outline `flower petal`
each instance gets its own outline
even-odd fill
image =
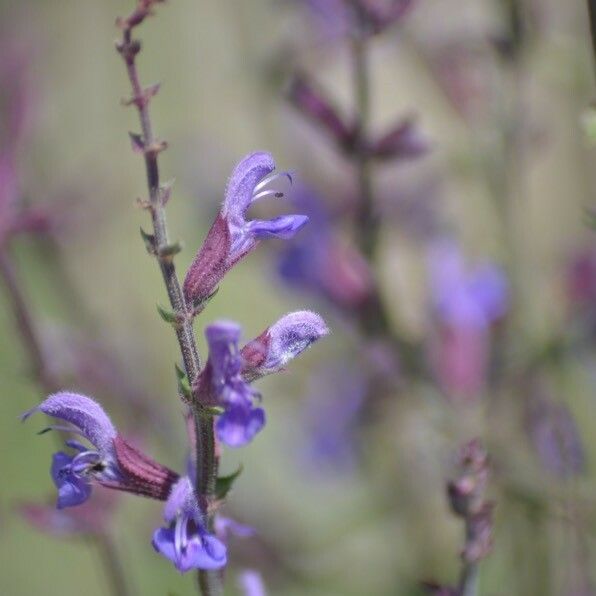
[[[74,425],[80,432],[87,439],[100,451],[110,452],[112,443],[118,433],[109,418],[100,405],[90,398],[80,394],[65,392],[60,392],[49,396],[40,405],[25,413],[22,417],[24,421],[35,412],[40,411],[48,415],[65,421]]]
[[[251,406],[239,405],[235,405],[228,408],[218,419],[216,425],[217,435],[219,440],[230,447],[240,447],[249,443],[265,424],[265,411],[261,408],[254,408]]]
[[[51,470],[51,476],[58,490],[57,508],[60,509],[79,505],[86,501],[91,495],[92,489],[91,485],[84,479],[76,477],[72,472],[70,468],[73,458],[63,452],[54,453]]]
[[[261,238],[274,237],[282,239],[291,239],[302,227],[308,223],[309,219],[306,215],[284,215],[268,220],[253,220],[247,223],[245,230],[255,238]]]
[[[258,182],[275,170],[275,162],[271,154],[267,152],[255,152],[248,155],[239,162],[234,169],[227,185],[223,207],[223,215],[228,216],[234,220],[242,220],[244,213],[251,203],[254,189]]]

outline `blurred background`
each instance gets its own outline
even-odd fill
[[[271,595],[412,595],[425,593],[421,581],[457,584],[464,541],[463,522],[450,512],[445,483],[456,476],[457,449],[470,438],[481,437],[491,458],[487,498],[495,503],[492,551],[481,564],[479,594],[588,596],[596,593],[595,365],[596,331],[596,234],[589,225],[596,202],[593,135],[594,65],[585,3],[548,0],[418,0],[408,11],[365,36],[370,94],[366,132],[379,139],[396,124],[403,126],[369,164],[376,226],[374,250],[367,251],[359,240],[362,160],[350,142],[360,106],[353,81],[354,35],[342,0],[171,0],[138,30],[143,46],[138,62],[143,83],[163,83],[151,107],[155,130],[170,146],[160,157],[162,179],[176,179],[167,214],[171,235],[185,244],[176,264],[183,274],[218,211],[229,172],[243,155],[257,149],[272,151],[281,170],[292,170],[296,182],[282,201],[263,202],[259,214],[307,212],[313,227],[289,241],[268,241],[230,272],[195,327],[204,354],[203,326],[220,317],[241,322],[247,341],[289,310],[314,309],[324,316],[333,332],[281,374],[259,381],[269,424],[248,448],[224,452],[222,472],[245,466],[225,508],[229,516],[256,529],[254,538],[231,538],[226,594],[240,594],[236,578],[244,567],[260,571]],[[0,286],[1,374],[0,594],[109,595],[100,549],[72,519],[53,517],[54,490],[48,470],[55,443],[50,434],[36,436],[44,421],[19,422],[19,415],[44,397],[43,383],[8,288],[7,275],[21,290],[53,381],[98,398],[122,430],[171,468],[183,470],[187,443],[173,369],[179,353],[171,329],[158,317],[154,304],[168,301],[156,264],[146,253],[137,229],[149,222],[134,200],[146,192],[142,160],[132,152],[127,132],[139,129],[135,112],[120,105],[130,90],[115,44],[115,19],[132,11],[133,0],[0,0],[0,206],[3,272]],[[194,594],[193,574],[181,576],[151,548],[150,535],[161,522],[161,504],[123,495],[102,495],[100,523],[125,567],[132,594]],[[321,108],[327,99],[350,130],[342,138],[339,124]]]

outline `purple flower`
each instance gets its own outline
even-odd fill
[[[308,311],[297,311],[285,315],[242,349],[242,356],[244,360],[243,373],[247,378],[254,379],[283,370],[288,363],[322,337],[328,334],[329,330],[323,319],[318,314]]]
[[[153,460],[131,445],[120,436],[102,407],[87,396],[67,392],[60,392],[50,396],[39,405],[22,415],[24,420],[39,411],[74,426],[70,427],[55,426],[48,428],[70,431],[86,439],[92,446],[87,446],[76,440],[67,440],[66,445],[74,450],[73,455],[61,451],[54,454],[51,469],[51,475],[58,490],[57,508],[61,508],[79,505],[90,498],[93,482],[107,487],[161,500],[166,499],[172,485],[178,478],[177,474]]]
[[[283,193],[268,188],[269,184],[282,174],[274,174],[275,163],[270,153],[256,152],[247,156],[236,166],[228,183],[222,207],[203,244],[189,268],[184,281],[184,291],[186,299],[194,305],[198,305],[211,295],[228,270],[243,257],[253,250],[261,239],[272,237],[286,239],[290,238],[307,223],[308,219],[305,215],[284,215],[268,220],[246,220],[246,213],[251,204],[257,200],[269,196],[282,197]]]
[[[265,411],[254,404],[261,399],[257,392],[249,385],[249,381],[280,370],[291,360],[329,331],[324,322],[316,313],[302,311],[286,315],[243,348],[242,352],[238,348],[241,331],[240,326],[230,321],[220,321],[208,326],[205,332],[209,348],[209,357],[206,365],[198,380],[196,389],[202,401],[207,404],[221,406],[224,410],[217,420],[216,427],[219,440],[230,447],[238,447],[249,443],[265,424]]]
[[[224,544],[205,529],[201,512],[198,507],[196,497],[189,476],[183,476],[173,487],[164,508],[164,518],[169,527],[159,529],[154,532],[152,543],[154,548],[157,552],[170,560],[181,573],[194,569],[214,570],[224,567],[227,561],[227,552]]]
[[[258,395],[242,377],[242,358],[240,354],[238,344],[241,332],[240,326],[235,323],[227,321],[219,321],[207,327],[205,332],[209,348],[209,357],[206,366],[198,380],[198,391],[204,401],[223,407],[224,411],[217,420],[216,429],[219,440],[230,447],[238,447],[249,443],[265,424],[265,413],[263,409],[254,405]]]
[[[244,596],[266,596],[267,592],[262,577],[258,571],[247,569],[240,574],[238,580],[238,584]]]
[[[347,471],[352,470],[356,461],[357,449],[356,444],[358,424],[361,420],[363,407],[367,392],[367,380],[364,374],[354,366],[348,367],[345,362],[339,362],[329,367],[322,368],[313,378],[310,386],[304,421],[308,439],[306,443],[309,460],[316,465],[319,470],[331,468]]]
[[[449,396],[468,399],[478,395],[484,387],[490,352],[491,326],[504,316],[508,307],[508,291],[506,277],[501,269],[491,264],[483,264],[470,268],[465,263],[461,253],[455,244],[447,241],[437,243],[432,249],[430,255],[430,278],[432,306],[438,322],[437,335],[433,338],[432,353],[433,365],[441,386]]]
[[[501,268],[489,263],[484,263],[471,268],[467,267],[459,248],[453,243],[447,241],[437,243],[431,251],[430,260],[431,291],[434,308],[440,319],[447,324],[460,326],[487,327],[504,316],[508,307],[508,287],[505,275]]]

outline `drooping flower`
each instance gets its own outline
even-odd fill
[[[152,542],[154,550],[170,560],[181,573],[194,569],[214,570],[224,567],[227,561],[227,553],[225,545],[217,538],[206,530],[193,488],[189,476],[183,476],[173,487],[164,508],[164,518],[169,527],[157,529],[154,533]]]
[[[75,451],[71,454],[60,451],[54,454],[51,469],[51,476],[58,490],[57,508],[61,508],[79,505],[90,497],[93,483],[97,483],[107,487],[161,500],[166,499],[172,486],[178,478],[178,474],[156,462],[131,445],[120,435],[103,409],[92,398],[69,392],[60,392],[50,396],[39,405],[24,414],[22,419],[26,419],[36,412],[41,412],[72,425],[72,427],[49,427],[70,431],[86,439],[91,445],[87,446],[74,439],[66,441],[66,445]]]
[[[307,223],[308,219],[305,215],[282,215],[269,220],[248,220],[245,213],[255,201],[268,196],[282,197],[283,193],[268,188],[269,184],[282,174],[273,174],[276,166],[272,156],[265,152],[256,152],[248,155],[235,167],[227,186],[222,207],[205,240],[203,245],[195,257],[186,275],[184,282],[184,293],[188,302],[197,305],[211,295],[225,274],[231,267],[255,248],[261,239],[273,237],[285,239],[290,238]]]
[[[485,382],[490,352],[491,326],[505,316],[508,306],[508,291],[506,277],[501,269],[491,264],[482,264],[471,268],[467,266],[458,247],[451,242],[439,242],[432,248],[430,255],[430,281],[432,306],[437,322],[437,334],[433,341],[432,354],[434,367],[439,381],[444,391],[452,397],[468,399],[475,397],[481,392]]]
[[[320,316],[306,311],[287,314],[258,337],[250,342],[240,352],[239,345],[241,330],[238,324],[228,321],[219,321],[207,327],[206,334],[209,350],[209,357],[206,365],[198,380],[196,390],[202,401],[207,404],[221,406],[224,410],[217,420],[216,427],[219,440],[230,447],[238,447],[249,443],[265,424],[265,411],[256,405],[260,398],[257,392],[249,385],[249,381],[280,370],[293,358],[298,355],[318,339],[329,332]]]

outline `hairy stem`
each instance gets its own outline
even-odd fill
[[[178,321],[175,330],[186,374],[192,388],[201,370],[201,365],[192,324],[192,317],[184,296],[176,271],[168,235],[164,202],[164,192],[160,185],[158,154],[166,147],[154,137],[149,108],[149,104],[153,94],[150,89],[144,89],[140,82],[135,59],[141,46],[132,36],[133,29],[150,14],[153,2],[140,0],[137,8],[127,19],[119,20],[123,33],[117,48],[124,60],[132,91],[131,104],[137,107],[142,133],[142,142],[149,195],[148,209],[151,214],[153,229],[153,251],[158,261],[172,310],[176,313]],[[203,512],[208,529],[212,530],[213,518],[208,506],[213,500],[218,468],[213,418],[204,411],[200,404],[194,401],[191,405],[195,423],[196,434],[197,498]],[[202,594],[210,596],[223,593],[221,574],[211,571],[199,571],[199,586]]]
[[[37,382],[45,394],[55,393],[60,387],[60,383],[51,373],[37,329],[34,319],[7,246],[3,246],[0,252],[0,276],[4,284],[7,296],[10,302],[18,331],[30,362],[32,376]],[[124,571],[119,564],[115,565],[111,561],[119,562],[119,558],[111,542],[106,536],[97,534],[89,534],[89,540],[102,551],[103,570],[112,588],[111,595],[116,596],[129,596]],[[61,448],[62,442],[57,434]]]

